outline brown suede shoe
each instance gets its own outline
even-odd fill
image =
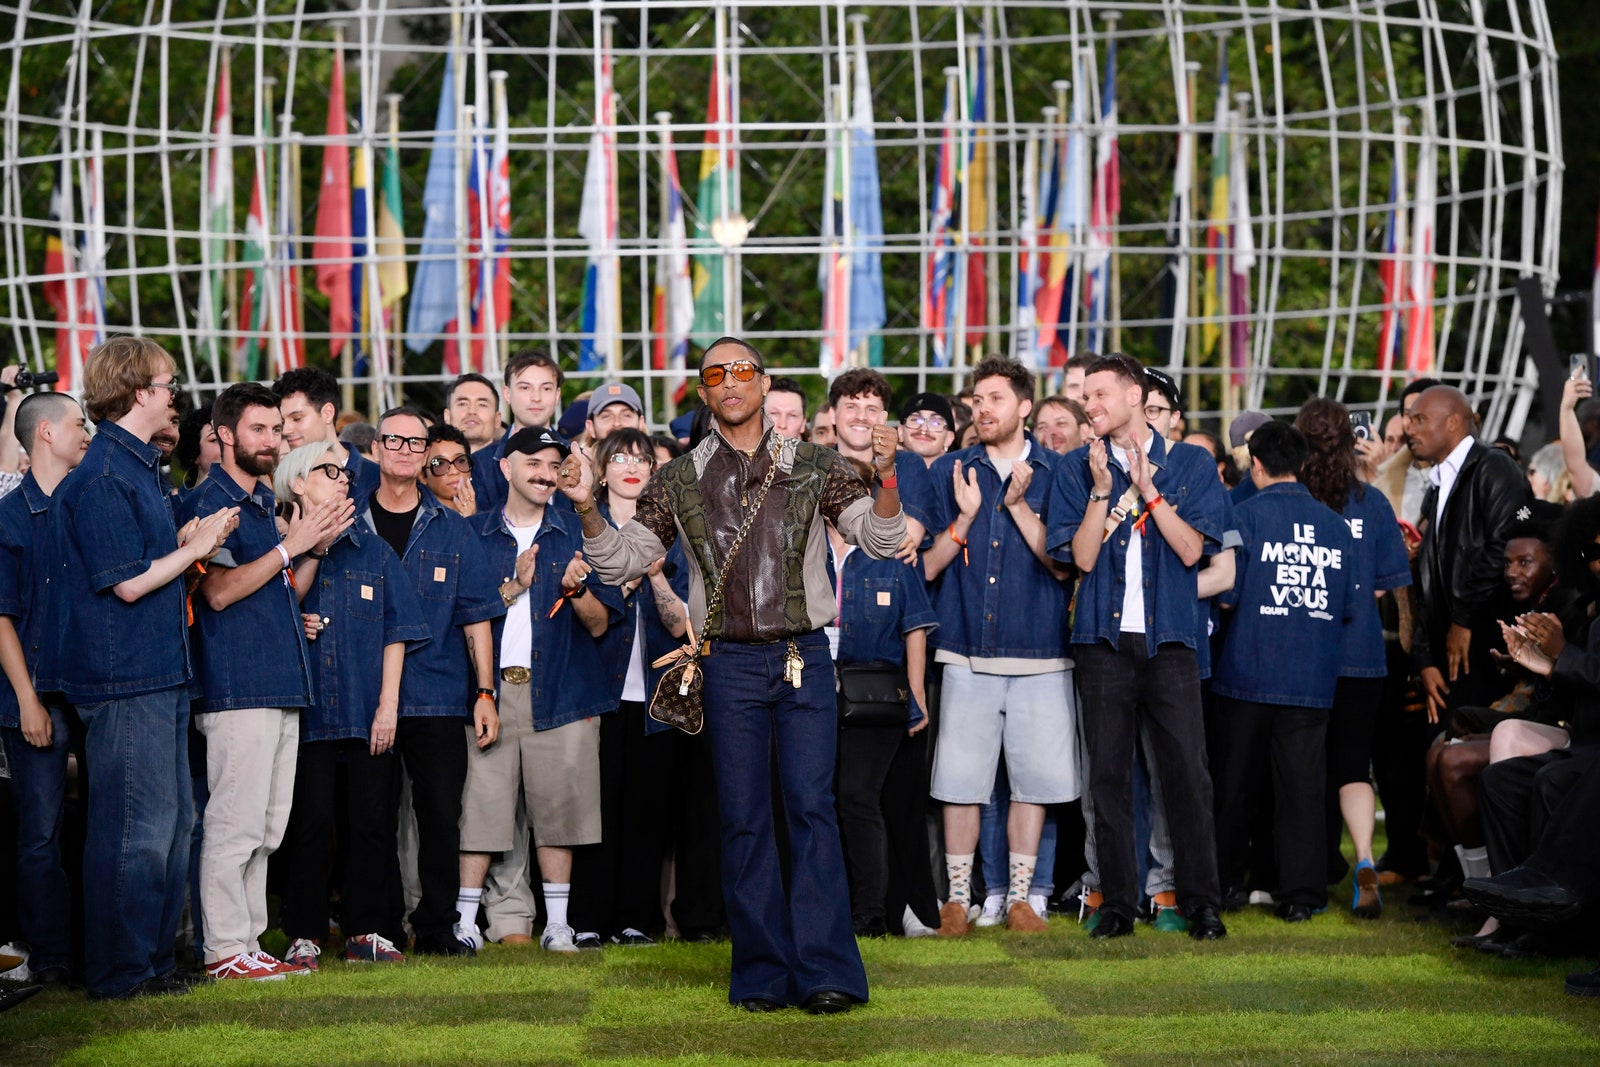
[[[499,944],[509,946],[533,944],[533,939],[529,934],[506,934],[500,939]]]
[[[940,925],[937,932],[940,937],[957,937],[966,935],[971,930],[967,905],[960,901],[953,900],[945,902],[940,911]]]
[[[1033,933],[1048,931],[1048,922],[1039,916],[1026,900],[1013,902],[1007,912],[1006,923],[1007,929],[1014,932]]]

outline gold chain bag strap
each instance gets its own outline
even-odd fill
[[[652,666],[656,668],[667,666],[666,672],[658,683],[647,710],[651,718],[691,735],[699,734],[704,726],[703,673],[699,663],[705,648],[697,638],[691,621],[686,621],[688,644],[657,659]],[[710,631],[721,605],[723,588],[742,545],[766,499],[778,468],[779,441],[775,433],[771,464],[751,509],[738,531],[711,592],[706,611],[706,632]]]

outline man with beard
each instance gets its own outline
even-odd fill
[[[928,466],[947,452],[954,438],[953,415],[949,401],[943,396],[933,393],[921,393],[908,400],[901,410],[900,421],[901,445],[923,459]]]
[[[452,383],[446,393],[443,414],[444,423],[460,431],[464,437],[471,452],[475,453],[493,444],[500,433],[501,423],[497,392],[492,382],[483,375],[469,372],[461,375]]]
[[[183,501],[181,521],[236,509],[240,521],[209,565],[193,596],[199,676],[205,697],[196,727],[206,739],[206,775],[209,792],[200,857],[200,904],[204,925],[207,973],[214,979],[271,980],[304,970],[263,952],[259,939],[268,927],[266,890],[267,860],[280,844],[288,822],[298,744],[299,711],[312,701],[302,621],[290,567],[298,556],[324,552],[352,521],[353,504],[332,501],[289,518],[287,531],[280,539],[271,489],[261,481],[276,470],[283,426],[278,399],[269,388],[244,382],[226,389],[213,405],[213,421],[221,447],[221,461],[200,489]]]
[[[711,650],[703,660],[705,720],[711,746],[722,826],[724,883],[733,948],[730,1003],[764,1013],[797,1003],[812,1013],[840,1013],[867,999],[867,980],[854,934],[832,788],[837,740],[835,677],[825,628],[838,616],[826,523],[876,559],[892,557],[906,534],[897,488],[895,432],[880,420],[869,429],[868,443],[879,485],[876,498],[843,458],[831,450],[777,435],[761,407],[769,383],[758,350],[740,338],[720,337],[701,358],[699,396],[713,416],[712,429],[689,453],[665,465],[645,487],[634,519],[614,529],[593,505],[594,471],[581,454],[563,461],[558,482],[582,520],[585,556],[608,585],[641,577],[680,536],[687,553],[694,632]],[[774,827],[774,758],[792,864],[786,890]],[[740,531],[749,526],[719,591],[726,599],[708,620],[706,608]],[[898,470],[925,469],[912,455]]]
[[[974,856],[979,845],[981,806],[990,801],[1003,751],[1011,793],[1006,828],[1009,853],[1006,875],[986,868],[982,873],[991,894],[1005,883],[1004,920],[1009,930],[1035,933],[1048,928],[1044,917],[1030,900],[1047,806],[1075,800],[1080,794],[1071,664],[1067,657],[1065,573],[1045,552],[1051,482],[1059,457],[1041,447],[1022,425],[1031,408],[1035,377],[1017,361],[991,356],[973,369],[974,413],[981,443],[937,461],[930,470],[937,537],[923,559],[930,580],[951,569],[934,594],[939,626],[932,636],[935,661],[944,664],[941,732],[936,743],[930,794],[943,803],[949,898],[941,912],[940,935],[959,936],[968,931]]]

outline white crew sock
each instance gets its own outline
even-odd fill
[[[571,883],[542,883],[547,912],[547,925],[569,925],[567,917]]]
[[[459,887],[458,892],[457,909],[461,927],[471,930],[476,924],[477,914],[480,906],[483,890],[479,888]]]
[[[1486,847],[1473,848],[1469,849],[1456,844],[1455,850],[1465,876],[1469,878],[1487,878],[1493,875],[1489,865]]]

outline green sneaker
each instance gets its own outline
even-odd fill
[[[1156,931],[1168,933],[1184,933],[1188,931],[1188,924],[1177,908],[1170,906],[1158,907],[1153,926]]]

